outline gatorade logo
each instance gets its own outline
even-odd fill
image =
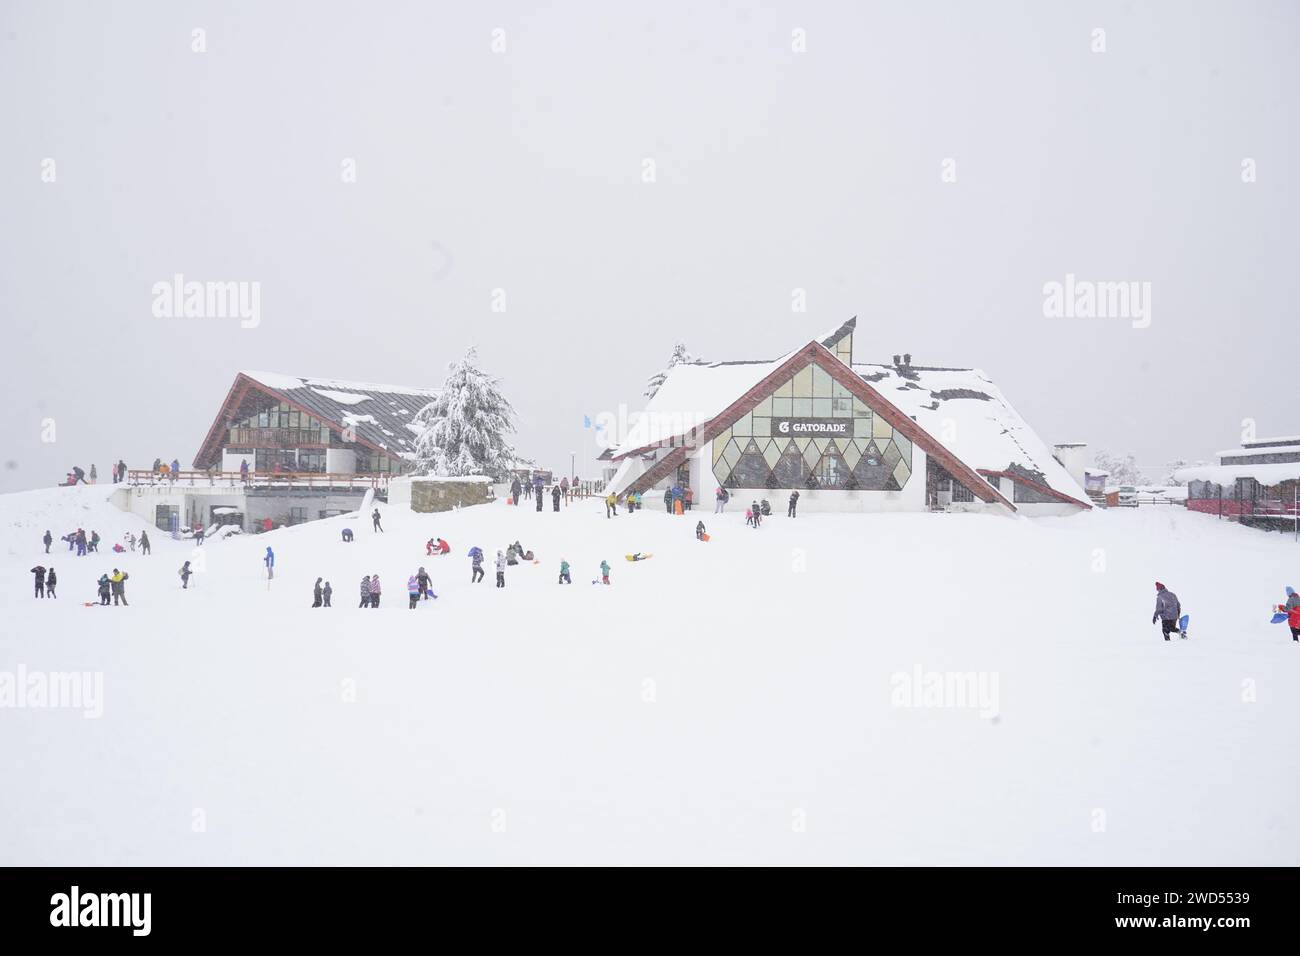
[[[772,419],[772,435],[777,436],[791,435],[853,436],[853,423],[851,419]]]

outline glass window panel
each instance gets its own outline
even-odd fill
[[[843,487],[852,473],[841,456],[833,450],[823,456],[814,470],[820,487],[832,489]]]
[[[773,468],[781,456],[781,449],[776,441],[769,440],[763,449],[763,455],[769,466]]]
[[[850,417],[852,414],[852,401],[847,397],[831,398],[832,414],[836,417]]]
[[[854,396],[853,400],[854,414],[860,416],[868,417],[872,414],[870,407],[858,397]]]
[[[887,439],[892,436],[893,429],[885,419],[877,416],[873,418],[873,428],[872,433],[874,437]]]
[[[770,436],[771,432],[771,419],[766,417],[759,417],[755,415],[753,418],[753,434],[757,437]]]
[[[775,396],[788,398],[793,396],[793,379],[788,379],[778,387],[774,393]]]
[[[832,398],[843,399],[847,402],[851,400],[851,394],[846,386],[837,380],[832,379],[832,389],[831,394]]]
[[[831,388],[833,380],[827,372],[819,365],[812,366],[813,376],[813,393],[814,397],[822,397],[827,398],[831,397]]]
[[[753,415],[758,416],[770,417],[772,413],[772,405],[773,399],[768,397],[759,402],[752,412]]]
[[[794,398],[792,404],[792,415],[802,417],[808,417],[812,415],[812,408],[813,400],[810,398]]]
[[[748,436],[752,435],[752,416],[747,413],[739,418],[732,426],[732,433],[738,436]]]
[[[792,398],[782,398],[778,397],[772,399],[772,415],[778,417],[787,417],[793,414]]]
[[[905,462],[900,460],[894,468],[893,473],[894,479],[900,490],[907,482],[910,477],[910,470]]]
[[[888,475],[888,471],[877,454],[867,451],[857,462],[853,469],[853,474],[861,490],[883,490]]]
[[[848,468],[853,470],[861,456],[861,452],[857,446],[856,442],[851,441],[845,443],[841,450],[841,454]]]
[[[882,457],[884,462],[888,468],[892,469],[901,459],[901,455],[894,443],[890,442],[884,449]]]
[[[912,456],[912,444],[910,440],[900,432],[894,432],[893,439],[899,450],[902,459],[910,464]]]
[[[792,442],[787,444],[785,449],[773,468],[773,473],[777,487],[786,489],[806,487],[808,467],[797,447]]]
[[[828,398],[815,398],[812,400],[813,408],[813,416],[819,418],[828,418],[832,417],[832,399]]]
[[[807,437],[799,437],[792,440],[796,446],[801,452],[808,448],[811,443],[811,439]]]
[[[742,454],[731,472],[730,479],[734,487],[749,488],[764,488],[771,471],[762,455],[755,450],[748,450]],[[751,443],[750,447],[755,448]]]
[[[812,366],[805,366],[796,373],[793,380],[794,384],[794,393],[795,397],[803,397],[808,398],[812,397],[813,391],[813,379]]]
[[[805,460],[810,468],[815,467],[821,456],[820,450],[811,442],[803,450],[803,455]]]

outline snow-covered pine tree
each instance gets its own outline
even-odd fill
[[[1146,483],[1141,471],[1137,466],[1135,456],[1131,454],[1123,456],[1110,453],[1104,450],[1099,450],[1094,456],[1094,466],[1109,472],[1109,485],[1138,485]]]
[[[682,342],[677,342],[674,347],[669,362],[662,370],[651,377],[648,382],[648,386],[645,395],[648,399],[652,399],[662,385],[671,369],[680,364],[699,364],[700,360],[693,357]]]
[[[485,475],[497,480],[505,480],[518,458],[506,436],[514,431],[512,406],[500,392],[499,382],[475,366],[475,351],[472,347],[462,359],[449,364],[449,374],[437,397],[415,415],[412,423],[420,430],[415,441],[416,474],[450,476]]]

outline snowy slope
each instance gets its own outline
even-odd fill
[[[341,518],[203,546],[206,566],[184,592],[174,572],[192,549],[154,532],[154,557],[52,557],[61,577],[59,601],[33,601],[27,569],[43,558],[38,535],[80,524],[111,540],[141,523],[106,504],[104,486],[0,495],[4,592],[0,671],[101,670],[104,712],[96,721],[71,710],[1,709],[0,862],[21,864],[202,863],[868,863],[1295,864],[1300,861],[1300,755],[1292,742],[1300,713],[1300,648],[1266,618],[1286,583],[1300,585],[1300,546],[1169,507],[1029,521],[977,515],[812,515],[746,530],[741,515],[703,516],[715,540],[696,543],[693,522],[650,510],[607,520],[597,498],[555,514],[497,503],[438,517],[384,510],[385,535],[371,534],[368,520]],[[997,719],[970,710],[893,707],[891,676],[918,668],[997,674]],[[469,583],[469,545],[494,553],[518,537],[542,564],[509,569],[507,590]],[[1149,622],[1157,577],[1174,588],[1193,617],[1193,640],[1165,644]],[[83,607],[100,572],[116,564],[130,572],[129,608]],[[404,579],[421,563],[431,570],[440,600],[406,611]],[[385,582],[385,607],[357,609],[357,580],[377,571]],[[333,581],[336,607],[312,611],[309,589],[318,574]],[[453,544],[452,558],[425,559],[423,542],[436,532]],[[267,543],[277,550],[277,575],[269,590],[260,563]],[[612,587],[590,585],[602,557],[613,564]],[[555,585],[560,557],[573,563],[573,586]],[[635,549],[656,555],[635,565],[621,558]],[[355,544],[339,543],[342,526],[356,530]]]

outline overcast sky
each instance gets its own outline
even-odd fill
[[[448,363],[472,344],[518,408],[519,450],[558,470],[593,454],[582,416],[640,404],[646,379],[663,365],[677,338],[706,359],[772,358],[857,314],[857,359],[879,361],[909,350],[915,363],[983,367],[1041,437],[1134,452],[1142,463],[1201,458],[1238,443],[1244,418],[1262,434],[1300,434],[1296,300],[1298,3],[1267,3],[769,3],[15,2],[0,3],[0,317],[4,325],[1,489],[55,484],[73,464],[145,466],[157,456],[190,462],[240,368],[376,382],[439,385]],[[153,285],[180,273],[188,280],[261,283],[260,321],[155,317]],[[1150,282],[1150,319],[1045,317],[1043,285],[1070,274],[1086,280]],[[792,311],[792,290],[806,289],[807,312]]]

